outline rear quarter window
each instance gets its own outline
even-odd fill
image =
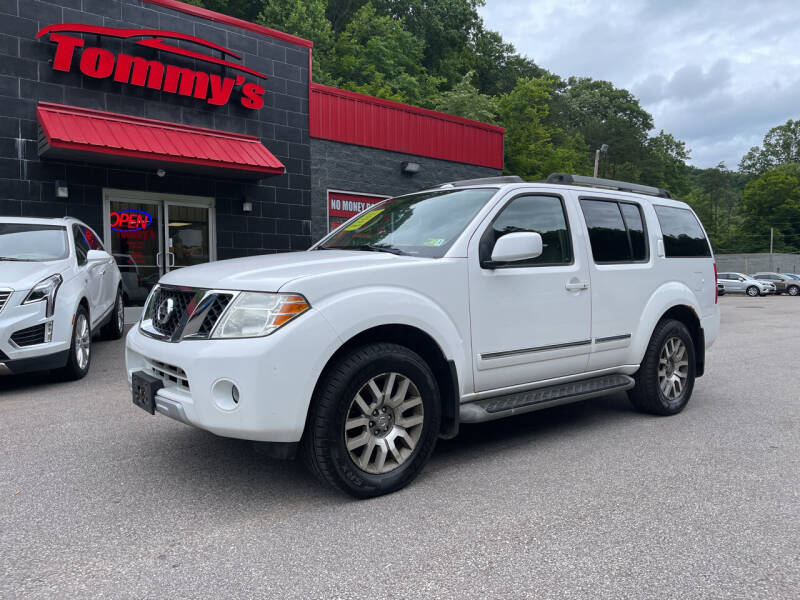
[[[663,236],[666,257],[711,257],[710,245],[696,217],[692,211],[683,208],[655,205],[654,208],[657,215]]]

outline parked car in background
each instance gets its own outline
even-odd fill
[[[106,337],[119,339],[123,332],[123,308],[120,273],[114,260],[103,248],[95,232],[85,224],[73,218],[48,219],[0,217],[0,374],[17,373],[34,370],[58,369],[67,379],[79,379],[88,372],[91,359],[91,338],[94,331],[101,329]]]
[[[713,282],[714,257],[706,235],[692,208],[661,190],[629,183],[556,174],[545,182],[529,183],[512,176],[457,182],[383,201],[347,221],[306,252],[256,256],[188,267],[166,274],[150,294],[139,322],[126,338],[126,370],[135,406],[220,435],[271,443],[273,453],[289,457],[299,448],[316,477],[357,497],[375,496],[402,488],[421,471],[439,437],[455,437],[460,423],[483,422],[626,390],[638,410],[661,415],[678,414],[691,398],[695,378],[704,373],[706,350],[716,338],[721,318]]]
[[[719,282],[717,282],[717,292],[718,296],[724,296],[725,294],[725,289],[723,284]]]
[[[779,294],[786,293],[792,296],[796,296],[800,295],[800,282],[788,276],[772,272],[761,272],[761,273],[752,274],[755,279],[763,281],[768,281],[774,284],[776,288],[775,294]]]
[[[800,275],[792,273],[783,273],[781,274],[796,280],[800,280]]]
[[[734,272],[717,273],[717,282],[722,285],[726,293],[745,293],[749,296],[753,297],[762,296],[774,291],[774,286],[769,282],[757,280],[746,274]]]

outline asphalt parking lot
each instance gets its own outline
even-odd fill
[[[122,374],[122,342],[97,342],[91,372],[82,382],[60,383],[41,375],[0,378],[0,597],[64,597],[161,598],[167,597],[284,598],[798,598],[800,586],[800,299],[785,297],[750,298],[730,295],[721,298],[723,328],[687,410],[673,418],[638,415],[620,395],[463,429],[459,439],[441,443],[421,477],[399,494],[358,502],[317,484],[299,463],[264,459],[246,442],[219,438],[133,407]]]

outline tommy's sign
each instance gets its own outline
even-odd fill
[[[247,80],[242,73],[266,80],[266,75],[228,60],[170,44],[165,40],[176,40],[193,43],[210,50],[216,50],[223,56],[241,59],[239,55],[221,46],[194,36],[175,32],[145,29],[121,29],[79,24],[49,25],[38,32],[37,38],[48,35],[50,41],[57,44],[52,66],[55,71],[71,72],[76,65],[82,74],[97,79],[111,79],[117,82],[203,100],[209,104],[219,106],[227,104],[236,92],[241,105],[250,109],[257,110],[263,107],[265,89],[256,83]],[[204,62],[225,67],[240,72],[231,77],[166,63],[120,52],[116,54],[105,48],[86,46],[86,40],[67,33],[90,34],[126,39],[139,38],[137,45]],[[82,49],[78,56],[77,49]]]

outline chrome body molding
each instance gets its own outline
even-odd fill
[[[630,333],[624,334],[606,337],[599,338],[595,338],[595,343],[603,343],[622,340],[631,338],[631,334]]]
[[[587,345],[591,345],[591,340],[581,340],[579,341],[536,347],[480,354],[481,359],[485,360],[538,352],[548,351]]]

